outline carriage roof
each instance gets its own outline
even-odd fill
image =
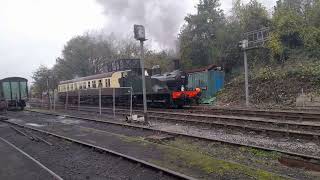
[[[88,76],[74,79],[70,80],[62,81],[58,84],[65,84],[78,82],[90,80],[96,79],[100,79],[108,77],[111,77],[113,73],[114,72],[107,72],[109,73],[105,73],[94,75]]]
[[[19,77],[6,77],[8,78],[0,79],[0,82],[4,82],[15,81],[23,81],[27,82],[29,81],[25,78]]]

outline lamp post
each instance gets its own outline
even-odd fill
[[[145,37],[145,30],[144,26],[140,25],[134,25],[134,37],[135,39],[140,41],[140,61],[142,77],[142,89],[143,97],[144,119],[145,123],[148,123],[147,108],[147,103],[146,90],[145,77],[144,60],[144,48],[143,50],[144,41],[148,40]]]

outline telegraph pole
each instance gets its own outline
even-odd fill
[[[135,39],[140,41],[140,61],[142,77],[142,85],[143,101],[143,105],[144,113],[143,111],[144,117],[145,124],[146,123],[148,123],[147,106],[146,88],[145,77],[144,59],[144,41],[148,40],[145,37],[145,30],[144,26],[140,25],[134,25],[134,35]]]
[[[269,36],[269,31],[270,31],[269,27],[265,27],[260,29],[244,33],[244,40],[243,40],[239,42],[239,47],[243,50],[244,56],[244,60],[245,80],[245,91],[246,105],[248,108],[250,104],[249,93],[249,87],[248,78],[249,74],[247,58],[247,51],[254,49],[263,48],[268,40]]]

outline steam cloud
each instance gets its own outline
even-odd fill
[[[109,19],[106,29],[117,34],[119,33],[126,34],[133,33],[133,24],[141,24],[145,26],[148,40],[149,39],[158,44],[162,48],[174,48],[177,35],[187,13],[186,3],[190,4],[191,0],[98,0],[96,1],[104,7],[104,13]]]

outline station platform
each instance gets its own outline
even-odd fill
[[[51,174],[35,162],[10,145],[1,138],[0,139],[0,179],[7,180],[22,180],[20,179],[29,180],[38,180],[47,179],[45,180],[55,179]]]

